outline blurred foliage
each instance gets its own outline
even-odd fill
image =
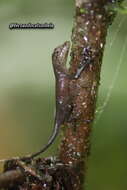
[[[18,0],[0,0],[0,59],[0,114],[0,145],[1,153],[0,158],[7,158],[36,151],[46,143],[53,127],[54,107],[55,101],[54,94],[55,92],[54,87],[54,76],[51,61],[51,55],[54,48],[65,41],[70,39],[72,27],[74,11],[74,5],[73,1],[61,0],[32,1]],[[117,79],[107,106],[104,110],[99,121],[94,125],[92,137],[92,151],[89,162],[87,181],[87,189],[92,190],[113,190],[126,189],[127,185],[126,177],[127,171],[127,166],[126,162],[127,158],[127,153],[126,149],[127,145],[127,119],[126,115],[127,99],[127,91],[126,84],[127,80],[126,73],[127,66],[126,64],[127,56],[126,52],[121,58],[121,50],[124,44],[127,50],[127,45],[125,41],[127,34],[127,16],[122,16],[118,15],[114,23],[110,28],[108,34],[106,49],[104,56],[104,62],[102,68],[101,83],[98,100],[98,106],[103,104],[108,90],[116,70],[116,66],[122,59],[122,65]],[[8,28],[8,24],[14,22],[26,23],[30,22],[34,23],[38,22],[42,23],[51,22],[55,24],[55,30],[30,30],[10,31]],[[54,145],[43,155],[55,154],[56,150]],[[114,35],[116,35],[115,40],[113,40]],[[121,21],[124,23],[120,25]]]

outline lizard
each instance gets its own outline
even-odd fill
[[[69,85],[71,80],[77,80],[80,76],[85,67],[90,63],[86,61],[84,64],[84,61],[80,68],[78,68],[76,73],[74,76],[70,76],[69,72],[66,66],[67,59],[69,51],[70,46],[70,42],[68,41],[65,42],[65,43],[55,48],[53,53],[52,56],[52,63],[55,76],[56,86],[56,111],[55,115],[54,126],[51,136],[50,136],[47,144],[43,147],[39,151],[27,156],[21,158],[20,160],[27,160],[32,159],[37,156],[44,152],[44,151],[48,149],[49,146],[53,143],[59,132],[61,125],[63,125],[69,118],[72,108],[71,103],[71,99],[69,91]]]
[[[52,55],[52,63],[54,71],[56,82],[56,109],[54,125],[53,131],[50,137],[49,138],[48,143],[39,151],[25,158],[32,159],[42,153],[53,143],[59,132],[60,127],[65,121],[68,117],[71,110],[70,100],[69,91],[69,85],[70,79],[69,75],[68,70],[66,67],[67,58],[70,46],[70,42],[66,41],[65,43],[61,45],[54,49],[54,51]],[[24,158],[26,157],[22,158],[20,159],[22,160],[26,159]]]
[[[55,76],[56,86],[56,111],[54,123],[54,127],[51,135],[49,138],[48,143],[44,146],[38,151],[32,154],[22,157],[16,157],[12,159],[15,160],[28,161],[30,160],[44,152],[44,151],[48,149],[49,146],[53,143],[59,132],[61,125],[63,125],[68,120],[72,110],[70,91],[69,87],[70,85],[70,81],[73,80],[77,80],[80,76],[83,71],[86,67],[86,66],[90,64],[92,62],[89,60],[90,59],[81,61],[81,64],[79,68],[77,68],[77,70],[76,74],[73,75],[75,76],[70,75],[68,70],[66,66],[67,59],[70,47],[70,43],[71,42],[67,41],[65,43],[55,48],[53,53],[52,56],[52,63]],[[8,159],[2,159],[1,161],[8,161]]]

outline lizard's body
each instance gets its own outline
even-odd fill
[[[71,107],[69,103],[70,103],[69,88],[69,81],[70,81],[67,68],[66,67],[66,63],[69,50],[70,44],[69,42],[65,42],[64,44],[56,48],[55,48],[54,52],[52,56],[52,62],[55,76],[56,82],[56,113],[55,117],[54,128],[52,134],[49,139],[48,143],[39,151],[35,153],[30,156],[31,159],[37,156],[46,150],[54,141],[59,131],[61,125],[64,124],[65,121],[69,114]]]
[[[21,158],[21,160],[32,159],[42,153],[53,143],[59,132],[60,126],[64,124],[65,121],[67,121],[70,115],[71,111],[71,102],[69,90],[69,86],[70,80],[78,79],[80,76],[80,75],[84,69],[86,67],[87,63],[82,65],[81,68],[78,68],[76,73],[74,76],[70,76],[67,68],[66,67],[67,58],[70,46],[70,42],[65,42],[64,44],[59,46],[56,48],[55,49],[52,55],[52,62],[55,76],[56,82],[56,110],[54,126],[52,134],[49,139],[47,144],[39,151],[29,156]]]
[[[49,139],[47,144],[39,151],[30,155],[24,157],[16,158],[16,160],[20,160],[24,161],[26,160],[30,160],[42,153],[53,143],[59,132],[60,126],[64,124],[66,120],[67,122],[68,120],[72,109],[71,104],[71,96],[69,91],[70,81],[75,79],[75,80],[79,78],[80,76],[80,75],[84,69],[90,62],[89,60],[84,62],[83,63],[80,68],[78,68],[76,73],[74,76],[70,76],[70,75],[67,68],[66,67],[67,58],[70,46],[70,42],[65,42],[64,44],[59,46],[56,48],[55,49],[52,55],[52,62],[55,76],[56,82],[56,110],[54,126],[52,134]]]

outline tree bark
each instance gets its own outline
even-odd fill
[[[83,189],[83,187],[87,165],[86,164],[88,156],[90,152],[90,137],[91,133],[92,125],[94,119],[98,89],[100,82],[100,77],[101,67],[104,49],[107,34],[107,30],[109,26],[112,22],[116,14],[112,7],[118,1],[104,0],[75,0],[76,8],[75,12],[76,12],[73,29],[72,36],[72,47],[71,51],[70,72],[73,76],[76,73],[77,69],[82,69],[82,64],[87,64],[78,80],[73,80],[70,84],[70,93],[72,97],[73,107],[71,117],[71,121],[67,123],[64,129],[64,133],[62,141],[60,148],[59,158],[63,163],[72,165],[74,168],[74,172],[77,176],[73,186],[73,190],[79,190]]]

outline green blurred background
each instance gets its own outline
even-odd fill
[[[74,9],[74,0],[42,0],[33,1],[29,0],[0,0],[0,151],[0,159],[5,158],[9,158],[13,156],[19,156],[39,150],[47,141],[53,127],[54,109],[55,101],[54,96],[55,92],[54,77],[51,61],[51,55],[55,47],[65,41],[70,39],[73,21]],[[94,125],[92,137],[92,150],[88,165],[88,173],[86,181],[86,187],[90,190],[122,190],[127,189],[127,116],[127,90],[126,86],[127,80],[126,71],[127,67],[126,63],[127,57],[127,15],[118,15],[114,23],[109,29],[105,53],[101,77],[101,85],[99,90],[98,107],[102,105],[104,101],[116,71],[116,66],[121,63],[120,71],[110,97],[109,101],[100,118]],[[9,31],[8,26],[11,22],[25,23],[29,22],[34,23],[38,22],[42,23],[47,22],[51,22],[55,24],[55,30],[21,30]],[[43,156],[55,154],[57,141],[54,144]]]

